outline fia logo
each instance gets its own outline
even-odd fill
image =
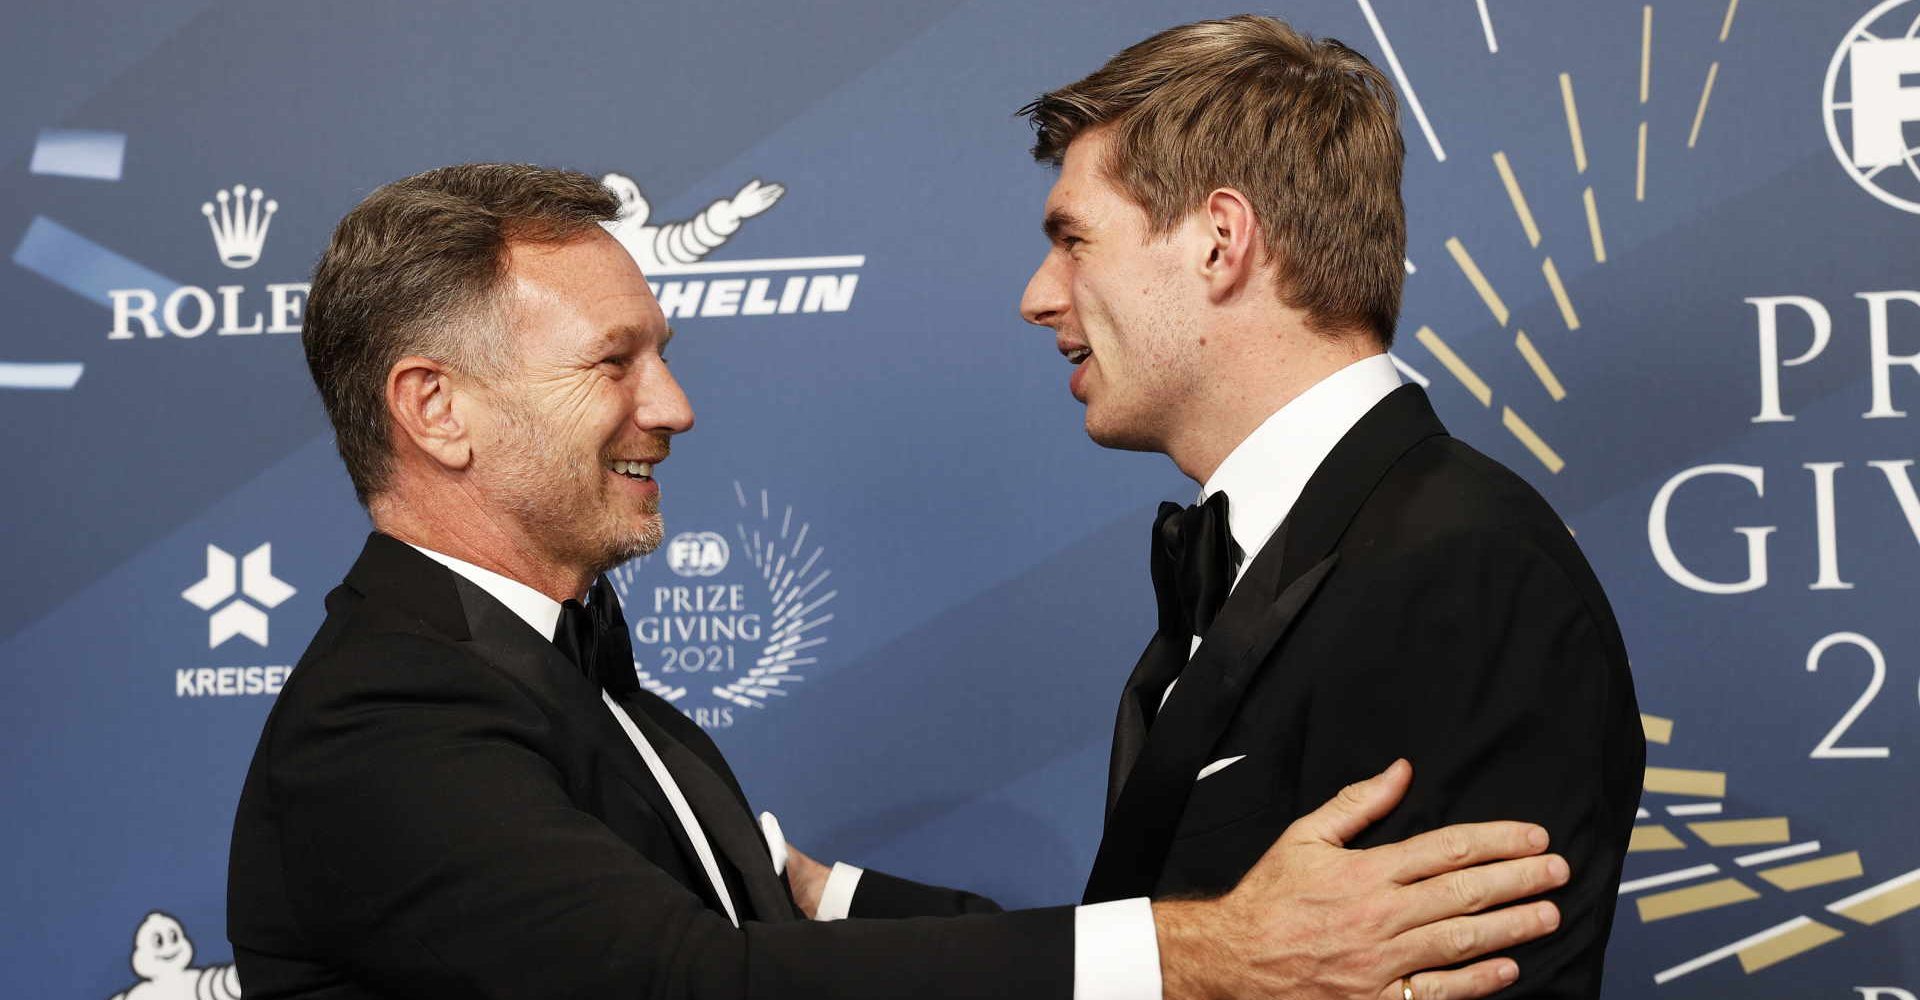
[[[1920,122],[1920,86],[1907,81],[1920,75],[1920,0],[1883,0],[1850,29],[1833,56],[1825,80],[1823,100],[1826,131],[1833,153],[1857,184],[1881,202],[1908,212],[1920,213],[1920,129],[1909,128]],[[1843,70],[1848,81],[1843,95],[1839,86]],[[1845,115],[1848,137],[1842,138],[1841,117]]]
[[[681,532],[668,543],[668,562],[671,570],[681,577],[713,577],[724,571],[730,561],[730,550],[725,538],[716,531]]]
[[[110,1000],[239,1000],[242,994],[237,972],[233,964],[198,968],[190,967],[195,951],[179,920],[161,911],[152,911],[141,923],[135,932],[130,962],[133,971],[140,981],[114,996]]]
[[[269,334],[296,334],[301,331],[309,284],[304,282],[266,284],[264,310],[255,305],[242,305],[248,289],[241,285],[219,285],[212,290],[187,284],[164,291],[147,288],[112,289],[106,292],[113,312],[109,340],[161,339],[169,336],[193,340],[213,329],[218,337]],[[249,269],[260,259],[273,216],[279,208],[277,200],[267,199],[261,188],[238,184],[215,193],[214,200],[202,203],[200,211],[207,221],[218,257],[224,266],[237,270]]]
[[[764,214],[787,193],[783,185],[752,179],[730,196],[715,200],[687,220],[655,224],[651,204],[631,177],[610,172],[601,181],[619,200],[618,219],[602,224],[635,259],[668,319],[695,317],[741,317],[847,311],[851,306],[865,257],[853,255],[717,261],[704,259],[736,236],[746,221]]]
[[[207,545],[207,567],[205,577],[181,593],[181,597],[201,610],[212,612],[208,621],[208,643],[211,650],[237,635],[244,636],[264,648],[269,642],[269,620],[265,611],[244,600],[230,600],[238,592],[267,609],[275,608],[298,591],[272,574],[271,543],[265,543],[252,550],[239,560],[216,545]]]

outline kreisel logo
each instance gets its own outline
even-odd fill
[[[801,680],[828,640],[823,628],[835,617],[829,609],[839,592],[825,586],[831,574],[821,561],[825,549],[810,538],[810,526],[789,507],[775,507],[765,489],[753,497],[737,483],[733,486],[739,509],[731,540],[717,530],[697,530],[676,534],[658,554],[623,565],[610,574],[633,632],[636,671],[642,684],[707,729],[721,729],[787,695],[783,688]],[[659,573],[662,560],[673,575]]]
[[[153,911],[146,916],[135,931],[129,965],[139,981],[113,996],[110,1000],[240,1000],[242,993],[236,967],[230,964],[196,968],[191,965],[195,950],[180,921],[165,912]]]
[[[212,330],[218,336],[243,336],[265,334],[296,334],[301,331],[309,284],[305,282],[265,284],[263,294],[250,294],[245,285],[218,285],[211,290],[188,284],[165,290],[146,288],[111,289],[107,293],[113,313],[108,340],[197,338]],[[273,216],[279,209],[277,200],[267,199],[260,188],[239,184],[220,190],[199,209],[210,227],[216,258],[229,269],[248,270],[260,260]]]
[[[1825,81],[1823,99],[1826,131],[1833,153],[1857,184],[1883,203],[1909,212],[1920,213],[1920,127],[1920,57],[1920,0],[1887,0],[1876,5],[1851,28],[1832,57]]]
[[[234,636],[244,636],[264,648],[269,642],[269,620],[265,610],[276,607],[295,594],[296,589],[273,575],[271,565],[271,543],[265,543],[252,550],[239,560],[218,546],[208,545],[206,551],[207,565],[205,577],[181,593],[182,598],[202,610],[211,612],[208,621],[208,649],[216,648]],[[236,592],[260,606],[235,598]]]
[[[730,197],[717,199],[688,220],[655,224],[650,203],[633,179],[612,172],[602,182],[620,200],[619,218],[603,225],[634,256],[667,318],[745,317],[845,311],[851,308],[865,256],[853,255],[708,261],[707,255],[731,241],[747,220],[763,215],[786,195],[783,185],[752,179]]]

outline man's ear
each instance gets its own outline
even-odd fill
[[[1243,193],[1231,188],[1217,188],[1208,195],[1200,213],[1206,230],[1206,258],[1201,264],[1201,273],[1208,286],[1209,296],[1216,301],[1224,300],[1249,284],[1256,269],[1261,242],[1257,220],[1251,202]]]
[[[453,378],[440,362],[419,356],[407,356],[396,362],[389,372],[386,384],[386,401],[389,414],[400,434],[421,452],[450,471],[465,470],[472,462],[472,444],[461,407],[455,405]]]

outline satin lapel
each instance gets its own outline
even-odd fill
[[[1419,385],[1407,384],[1385,396],[1344,436],[1307,482],[1287,519],[1288,533],[1283,545],[1284,559],[1279,578],[1284,584],[1333,551],[1349,524],[1388,470],[1420,441],[1447,433]]]
[[[773,871],[771,854],[753,816],[735,788],[655,718],[656,710],[674,711],[649,692],[641,691],[618,698],[619,703],[657,752],[691,807],[712,845],[736,871],[747,892],[754,917],[766,922],[794,919],[793,904],[782,879]]]
[[[701,873],[696,886],[690,886],[719,911],[719,900],[705,877],[691,839],[679,821],[667,797],[626,734],[601,701],[599,691],[549,639],[539,636],[520,618],[479,587],[436,564],[450,579],[461,604],[476,652],[532,688],[555,692],[560,703],[578,706],[580,718],[620,778],[646,801],[668,830],[688,869]]]
[[[1110,814],[1083,899],[1090,903],[1151,894],[1200,768],[1237,710],[1247,686],[1337,564],[1338,554],[1326,557],[1276,595],[1272,595],[1282,558],[1271,546],[1257,558],[1216,619],[1196,654],[1181,674],[1179,688],[1159,714]]]
[[[1137,662],[1124,689],[1119,703],[1111,752],[1106,814],[1110,817],[1127,779],[1147,742],[1147,698],[1157,697],[1165,684],[1152,685],[1151,681],[1164,671],[1164,665],[1171,659],[1186,659],[1191,642],[1189,636],[1176,636],[1160,631],[1155,634]]]

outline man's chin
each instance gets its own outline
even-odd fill
[[[1118,450],[1152,452],[1161,450],[1157,440],[1137,427],[1100,417],[1090,405],[1087,410],[1084,427],[1089,438],[1100,447]]]

